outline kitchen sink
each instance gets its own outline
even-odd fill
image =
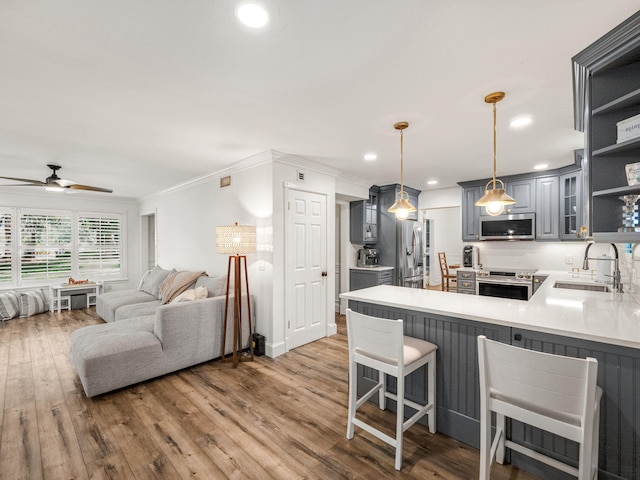
[[[560,281],[556,281],[553,288],[559,288],[568,289],[589,291],[604,292],[611,292],[609,286],[605,285],[586,283],[564,282]]]

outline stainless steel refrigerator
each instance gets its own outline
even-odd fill
[[[397,258],[396,263],[398,270],[397,274],[398,285],[413,288],[423,288],[424,277],[423,238],[423,228],[422,223],[415,220],[403,220],[396,223],[398,237],[396,250]]]
[[[418,215],[415,211],[408,220],[397,220],[394,214],[388,212],[388,208],[394,203],[399,185],[394,184],[379,187],[379,214],[378,239],[376,246],[379,252],[379,265],[394,267],[394,285],[419,288],[423,287],[424,262],[423,255],[423,225],[417,221]],[[405,191],[410,191],[414,196],[414,204],[417,204],[417,198],[420,192],[405,186]]]

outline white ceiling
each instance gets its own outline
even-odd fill
[[[547,162],[553,169],[573,162],[573,150],[582,146],[582,134],[573,130],[571,57],[637,11],[638,0],[401,0],[261,0],[274,18],[265,32],[250,32],[235,21],[233,0],[1,0],[0,13],[0,175],[44,180],[49,174],[46,163],[62,164],[61,178],[114,189],[114,196],[141,197],[271,149],[304,157],[381,185],[399,181],[399,135],[392,125],[399,120],[411,122],[405,133],[405,184],[424,191],[427,179],[439,179],[438,189],[461,181],[492,176],[492,113],[483,96],[498,89],[506,92],[506,99],[498,104],[498,176],[531,171],[534,163]],[[508,128],[508,120],[523,113],[534,116],[534,125],[522,131]],[[365,163],[362,155],[370,150],[378,153],[378,161]]]

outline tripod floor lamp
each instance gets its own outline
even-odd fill
[[[238,225],[237,221],[234,225],[216,227],[216,247],[217,253],[229,255],[227,275],[226,296],[221,358],[223,362],[232,360],[234,369],[242,361],[253,361],[252,329],[246,254],[256,252],[256,226]],[[231,280],[233,275],[233,347],[231,359],[225,357],[225,346],[227,331]],[[242,356],[242,276],[244,272],[245,293],[248,323],[248,332],[249,356]]]

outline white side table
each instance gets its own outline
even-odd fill
[[[60,314],[64,296],[68,298],[67,303],[69,311],[71,308],[71,296],[74,291],[90,290],[87,294],[87,307],[95,305],[96,297],[102,292],[103,284],[102,280],[94,282],[83,284],[66,284],[50,285],[49,290],[49,295],[50,303],[49,310],[52,311],[56,310]]]

